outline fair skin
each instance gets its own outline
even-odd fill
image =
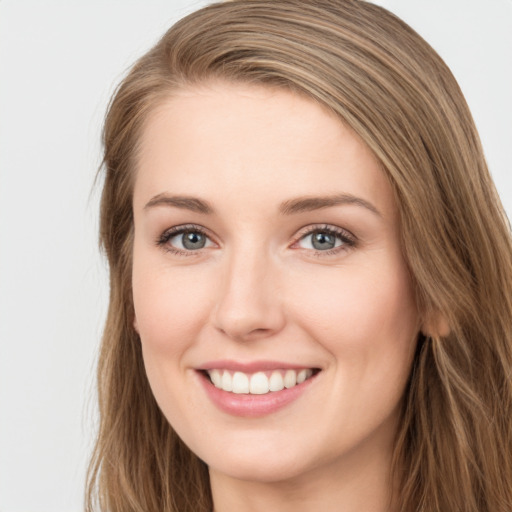
[[[139,333],[149,382],[160,408],[185,443],[208,465],[216,512],[303,511],[383,512],[389,510],[391,456],[400,403],[410,370],[420,324],[411,280],[401,252],[398,214],[390,185],[373,154],[351,130],[313,101],[288,92],[259,86],[215,82],[176,91],[151,114],[143,131],[134,188],[133,296],[136,328]],[[278,381],[289,370],[307,380],[285,390],[235,393],[210,382],[217,375],[240,373],[242,381],[258,373],[265,383],[276,372]]]

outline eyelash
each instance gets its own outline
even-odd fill
[[[163,248],[168,252],[181,256],[195,256],[201,250],[182,250],[169,245],[169,241],[174,237],[181,234],[190,233],[198,233],[208,238],[210,238],[204,228],[198,225],[192,224],[186,224],[188,225],[175,226],[168,229],[161,234],[156,241],[156,245]]]
[[[325,225],[311,225],[300,231],[291,245],[291,247],[295,246],[303,239],[316,233],[323,233],[333,236],[341,241],[341,245],[327,250],[311,250],[312,254],[319,257],[334,255],[340,252],[349,250],[357,245],[357,238],[349,232],[339,227],[323,224]],[[156,241],[156,245],[163,248],[168,252],[181,256],[196,256],[202,249],[192,250],[182,250],[169,245],[169,241],[175,236],[187,233],[198,233],[210,239],[209,235],[203,227],[195,224],[186,224],[188,225],[175,226],[168,229],[161,234]]]
[[[341,241],[341,245],[327,250],[312,250],[312,254],[318,257],[336,255],[343,251],[347,251],[357,246],[357,238],[351,233],[344,229],[330,225],[324,224],[322,225],[311,225],[300,231],[293,242],[292,247],[307,237],[312,235],[315,233],[322,233],[330,235]]]

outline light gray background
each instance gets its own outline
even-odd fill
[[[155,41],[172,22],[207,2],[184,0],[50,0],[0,0],[0,512],[77,512],[81,510],[85,469],[95,426],[94,365],[107,302],[107,271],[97,249],[97,213],[98,191],[92,191],[95,172],[100,160],[100,126],[109,96],[129,65]],[[510,171],[510,151],[512,143],[512,0],[379,0],[409,23],[437,49],[456,75],[467,98],[481,134],[487,158],[509,216],[512,212],[512,179]]]

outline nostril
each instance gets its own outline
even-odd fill
[[[250,330],[236,329],[221,329],[220,332],[227,337],[235,341],[243,342],[247,342],[256,341],[271,337],[276,334],[280,330],[266,329],[254,329]]]

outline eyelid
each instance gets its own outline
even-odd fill
[[[168,242],[175,236],[188,232],[197,232],[203,235],[214,244],[216,244],[212,235],[211,235],[209,230],[202,226],[197,224],[192,224],[185,224],[173,226],[163,231],[156,239],[156,245],[164,249],[169,252],[179,255],[190,256],[195,256],[202,252],[207,247],[195,250],[185,250],[169,245]]]
[[[357,237],[347,230],[338,226],[327,224],[313,224],[300,229],[294,237],[293,241],[290,247],[293,248],[302,249],[300,247],[294,247],[304,238],[316,232],[326,232],[334,235],[342,239],[343,245],[326,250],[303,249],[303,250],[314,253],[320,256],[330,255],[353,248],[357,245],[358,241]]]
[[[303,250],[318,256],[326,256],[336,254],[342,251],[346,251],[356,246],[358,242],[357,237],[347,230],[338,226],[324,223],[325,224],[314,224],[308,225],[300,229],[294,236],[290,248]],[[203,226],[191,223],[173,226],[163,231],[156,239],[156,245],[174,254],[188,256],[198,256],[206,247],[195,250],[183,250],[168,244],[169,240],[178,235],[188,232],[196,232],[200,233],[210,240],[213,244],[218,245],[215,241],[209,230]],[[305,249],[296,246],[301,240],[316,232],[326,232],[335,236],[341,239],[343,243],[339,246],[325,250]]]

